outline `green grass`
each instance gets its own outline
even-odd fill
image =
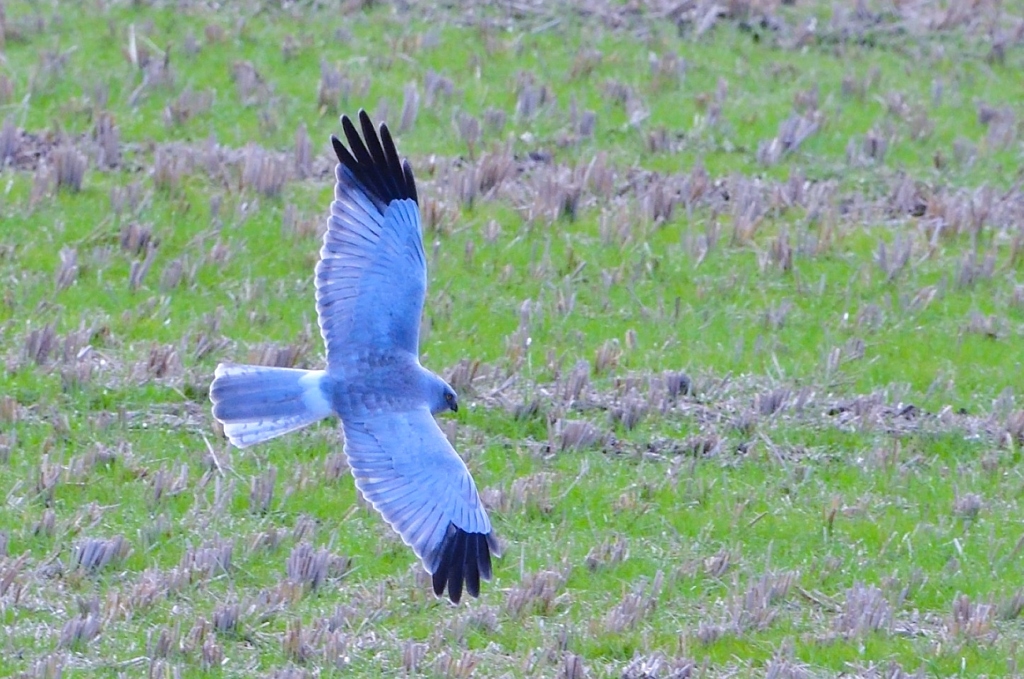
[[[1020,663],[1022,495],[1019,380],[1024,370],[1019,123],[981,122],[978,107],[1008,108],[1019,120],[1022,58],[1016,45],[992,61],[987,33],[970,26],[896,33],[891,13],[875,24],[832,17],[831,4],[782,8],[777,33],[742,17],[723,16],[711,31],[618,10],[619,27],[561,8],[513,18],[505,9],[369,8],[349,13],[248,3],[219,12],[112,2],[71,17],[66,4],[9,3],[0,74],[11,87],[0,116],[43,140],[21,143],[52,163],[51,146],[68,143],[90,157],[81,192],[55,188],[31,153],[0,171],[0,375],[0,674],[26,676],[234,676],[568,676],[577,659],[591,676],[667,677],[690,662],[705,676],[875,676],[888,668],[937,675],[1005,675]],[[480,361],[476,381],[460,389],[461,412],[444,420],[482,491],[506,550],[479,599],[455,607],[434,598],[414,556],[358,496],[347,472],[338,475],[342,437],[330,423],[245,451],[231,449],[214,428],[206,393],[218,361],[254,362],[267,347],[294,348],[300,367],[322,364],[311,276],[331,189],[327,137],[338,132],[337,113],[386,108],[396,129],[410,82],[421,97],[416,124],[396,136],[418,176],[422,207],[445,215],[423,234],[431,270],[421,345],[424,364],[448,376],[460,361]],[[772,165],[758,154],[814,87],[821,129]],[[241,177],[247,143],[280,153],[290,172],[279,196],[264,196]],[[314,591],[287,580],[289,557],[305,541],[337,558],[326,585]],[[459,189],[469,169],[509,155],[514,169],[492,192],[465,200]],[[124,161],[114,169],[98,168],[90,135],[102,111],[115,119]],[[119,535],[130,548],[95,572],[76,564],[76,549]],[[128,57],[131,31],[157,64],[168,46],[171,77],[153,85]],[[336,107],[317,105],[322,60],[351,82],[351,94]],[[130,227],[152,232],[152,268],[134,289],[128,281],[147,254],[121,245]],[[300,179],[290,171],[298,126],[312,139],[313,177]],[[533,116],[517,117],[517,84],[532,79],[549,97]],[[567,421],[587,420],[600,435],[592,446],[561,444]],[[163,186],[154,174],[157,150],[185,158],[179,178]],[[663,372],[687,372],[695,389],[674,399],[664,395]],[[211,94],[211,104],[175,122],[167,111],[188,101],[186,91]],[[231,73],[247,60],[260,76],[253,93],[241,93]],[[883,158],[863,159],[864,137],[876,129],[889,141]],[[570,103],[597,116],[593,135],[581,135],[569,117]],[[909,246],[908,264],[890,273],[876,259],[882,242],[892,255]],[[566,397],[570,373],[583,360],[590,374],[578,400]],[[450,79],[452,91],[427,104],[428,73]],[[27,347],[50,325],[54,347],[36,362]],[[481,119],[481,139],[469,145],[457,123],[466,114]],[[59,289],[62,248],[77,255],[77,272]],[[249,490],[273,475],[273,495],[264,512]],[[669,218],[650,218],[658,189],[673,200]],[[577,209],[561,215],[559,192],[576,183]],[[72,627],[91,619],[100,633],[73,640]],[[500,132],[482,123],[488,109],[506,114]],[[818,18],[817,38],[797,39],[811,15]],[[632,429],[620,420],[630,406],[643,412]],[[222,162],[204,156],[210,139],[222,146]],[[227,547],[229,568],[209,565]]]

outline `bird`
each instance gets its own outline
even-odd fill
[[[419,363],[419,327],[428,283],[416,184],[408,158],[401,161],[386,123],[377,130],[363,109],[357,115],[362,137],[347,114],[340,119],[348,147],[333,134],[330,140],[338,160],[333,200],[315,274],[315,297],[319,328],[326,347],[326,365],[323,371],[226,363],[218,364],[209,392],[213,413],[231,444],[241,449],[289,433],[333,415],[340,419],[346,455],[358,490],[415,553],[431,576],[434,594],[458,604],[464,590],[478,598],[481,580],[492,579],[492,556],[500,556],[501,548],[469,470],[433,417],[447,411],[458,412],[458,395],[445,380]]]

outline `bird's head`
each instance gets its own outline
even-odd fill
[[[446,409],[447,408],[454,412],[458,412],[458,397],[454,390],[449,385],[445,384],[444,399]]]
[[[458,412],[458,396],[451,386],[441,378],[431,372],[430,377],[430,388],[429,386],[431,410],[434,415],[450,410],[454,412]]]

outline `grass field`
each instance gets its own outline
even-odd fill
[[[0,0],[0,496],[0,674],[36,678],[87,676],[262,676],[627,677],[1001,676],[1024,673],[1024,400],[1024,106],[1024,2],[613,2],[240,3]],[[313,273],[334,176],[328,136],[361,107],[390,125],[417,174],[430,272],[421,359],[457,388],[464,408],[440,422],[474,474],[506,551],[478,599],[456,606],[434,597],[415,557],[355,492],[334,422],[242,452],[229,447],[211,418],[206,390],[219,360],[320,368],[324,356],[313,308]]]

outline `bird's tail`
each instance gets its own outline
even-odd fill
[[[279,436],[311,424],[330,415],[332,409],[327,387],[328,379],[325,371],[316,371],[223,363],[217,367],[210,391],[214,417],[222,424],[226,435],[235,446],[242,448]]]

